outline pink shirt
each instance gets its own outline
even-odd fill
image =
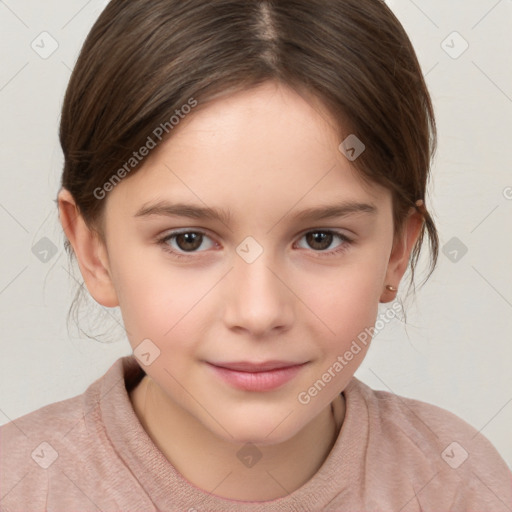
[[[323,465],[309,481],[288,496],[265,502],[248,502],[224,499],[197,488],[181,476],[153,443],[136,416],[127,391],[142,379],[143,373],[134,355],[119,358],[103,376],[91,384],[82,395],[45,406],[1,427],[0,510],[4,512],[101,512],[306,511],[374,511],[385,512],[432,511],[475,511],[510,512],[512,508],[512,473],[491,443],[468,424],[448,411],[423,402],[372,389],[354,377],[343,392],[346,403],[346,416],[336,442]]]

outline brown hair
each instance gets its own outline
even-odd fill
[[[400,233],[406,214],[419,198],[425,201],[426,188],[437,139],[433,107],[414,49],[402,25],[383,0],[111,0],[88,34],[69,82],[62,109],[60,139],[65,159],[61,185],[70,191],[85,222],[104,240],[102,227],[105,200],[99,200],[94,191],[103,186],[163,122],[168,120],[194,97],[201,105],[214,98],[254,87],[266,81],[275,80],[291,87],[301,94],[312,95],[328,109],[339,130],[340,142],[354,133],[367,148],[352,164],[365,182],[381,184],[392,192],[395,236]],[[436,227],[426,208],[421,208],[424,224],[410,258],[411,285],[425,234],[429,236],[431,253],[429,278],[437,263],[439,243]],[[72,249],[67,239],[65,245],[71,260]]]

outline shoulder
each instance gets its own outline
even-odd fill
[[[368,446],[367,455],[369,459],[380,460],[387,459],[387,469],[396,471],[394,479],[397,483],[396,473],[402,473],[404,481],[399,485],[409,485],[421,504],[421,495],[427,504],[432,500],[427,496],[444,495],[451,510],[467,507],[492,506],[492,510],[510,510],[512,506],[512,473],[496,449],[483,434],[458,416],[440,407],[418,400],[404,397],[385,391],[374,390],[355,378],[351,388],[364,400],[368,416]]]
[[[470,458],[471,453],[464,454],[465,446],[472,449],[473,456],[485,455],[484,459],[500,460],[506,465],[494,447],[484,435],[466,421],[447,410],[435,405],[415,399],[404,397],[390,392],[372,389],[366,385],[361,383],[361,392],[367,404],[371,422],[374,427],[386,429],[386,436],[393,440],[405,438],[422,453],[428,453],[430,449],[435,449],[441,459],[453,466],[458,463],[462,464]],[[452,450],[458,460],[449,461]]]
[[[102,391],[107,375],[111,379],[121,372],[122,359],[118,359],[107,373],[92,383],[83,394],[47,405],[0,426],[0,485],[3,511],[27,510],[45,510],[49,505],[48,499],[64,493],[73,499],[72,503],[79,503],[85,498],[81,494],[72,475],[79,471],[83,476],[99,469],[108,462],[111,449],[105,430],[99,405]]]
[[[82,420],[82,395],[48,405],[14,420],[0,427],[0,444],[1,448],[0,471],[2,498],[8,504],[20,506],[20,497],[29,497],[35,510],[42,510],[45,504],[49,485],[49,472],[62,451],[62,445],[72,440],[73,436],[66,439],[66,434],[71,433],[74,427],[78,426]]]

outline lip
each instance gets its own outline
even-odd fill
[[[208,363],[216,366],[230,370],[255,373],[287,368],[301,365],[302,363],[275,360],[273,361],[269,361],[257,363],[257,362],[242,361],[234,362],[228,362]]]
[[[242,390],[259,392],[272,390],[280,387],[294,378],[307,363],[300,363],[280,361],[268,361],[263,363],[245,362],[207,363],[217,376],[232,386]]]

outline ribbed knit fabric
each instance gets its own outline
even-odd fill
[[[491,443],[467,423],[444,409],[419,401],[372,389],[354,377],[343,392],[346,405],[346,415],[338,437],[328,457],[315,475],[301,487],[285,497],[265,502],[250,502],[225,499],[196,487],[181,476],[154,444],[135,415],[128,393],[144,375],[135,356],[120,357],[103,376],[92,383],[82,395],[48,405],[0,427],[1,444],[0,510],[7,512],[171,512],[343,511],[348,512],[469,511],[510,512],[512,508],[512,473]]]

